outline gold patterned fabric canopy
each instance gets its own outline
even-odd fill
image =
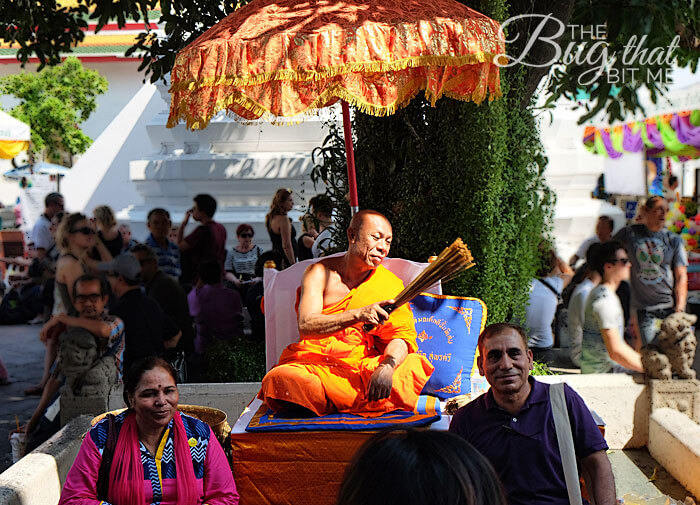
[[[267,116],[293,117],[330,105],[341,99],[368,114],[386,115],[405,105],[422,89],[432,105],[442,96],[477,102],[500,97],[499,69],[493,60],[505,51],[503,37],[497,22],[453,0],[255,0],[230,15],[202,35],[178,54],[171,76],[171,105],[168,126],[172,127],[182,120],[192,129],[203,129],[218,111],[229,110],[249,120]]]

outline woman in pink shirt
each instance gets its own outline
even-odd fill
[[[154,503],[165,505],[238,505],[239,498],[230,468],[224,452],[209,426],[200,420],[177,412],[179,397],[175,372],[167,362],[159,358],[151,357],[135,363],[126,374],[124,382],[124,398],[129,408],[116,416],[109,416],[94,425],[84,438],[79,452],[66,478],[59,505],[144,505]]]

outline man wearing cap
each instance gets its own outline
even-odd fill
[[[110,262],[101,264],[100,269],[106,272],[110,284],[117,301],[112,313],[123,320],[125,328],[125,345],[123,365],[124,374],[132,364],[143,358],[163,354],[165,349],[174,348],[181,337],[181,333],[174,321],[164,313],[158,303],[146,296],[141,289],[141,266],[138,260],[131,254],[120,254]]]
[[[189,311],[187,296],[177,279],[167,274],[160,269],[156,252],[146,244],[136,244],[130,252],[139,262],[141,266],[141,278],[146,295],[157,302],[166,314],[175,322],[182,333],[182,337],[177,348],[184,350],[188,355],[192,353],[194,348],[194,330]]]

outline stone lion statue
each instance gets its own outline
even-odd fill
[[[675,312],[663,320],[658,337],[658,345],[651,344],[644,347],[641,352],[642,362],[646,375],[652,379],[671,379],[674,372],[680,379],[696,379],[696,374],[692,367],[697,345],[697,340],[691,327],[697,320],[697,316],[681,312]]]
[[[98,343],[95,336],[83,328],[72,327],[61,333],[59,352],[60,370],[67,377],[64,392],[70,393],[76,396],[107,396],[112,386],[116,384],[118,374],[116,362],[113,356],[107,356],[99,357]]]

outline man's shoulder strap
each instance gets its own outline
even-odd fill
[[[570,505],[581,505],[582,501],[576,461],[576,456],[570,422],[565,396],[564,383],[562,382],[550,385],[549,393],[552,412],[565,479]]]

